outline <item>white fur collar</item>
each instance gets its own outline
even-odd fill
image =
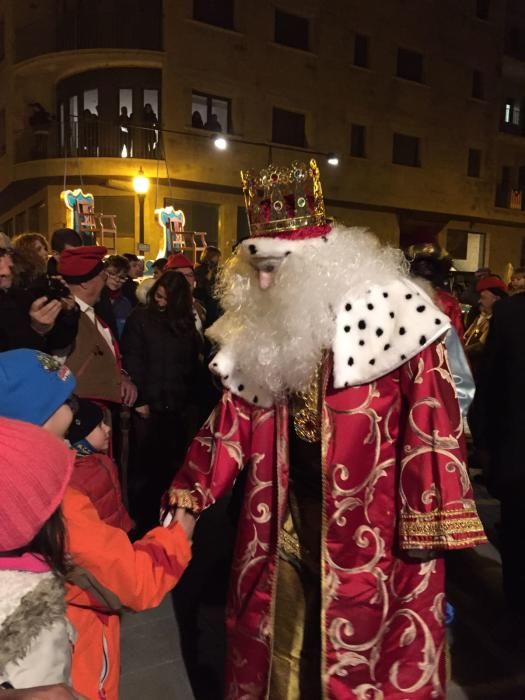
[[[449,318],[438,309],[426,292],[408,278],[401,277],[383,286],[374,285],[361,298],[354,298],[350,292],[341,301],[336,313],[336,330],[331,349],[334,357],[333,379],[335,388],[339,389],[369,383],[389,373],[416,355],[445,333],[450,326]],[[250,403],[264,407],[272,406],[275,399],[252,379],[242,375],[232,354],[227,347],[223,347],[215,357],[210,366],[211,370],[220,377],[225,387]]]

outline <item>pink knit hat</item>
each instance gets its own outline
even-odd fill
[[[0,551],[8,552],[26,545],[32,540],[60,504],[65,490],[71,476],[75,457],[73,452],[66,447],[65,443],[48,432],[31,424],[8,419],[0,418],[0,513]]]

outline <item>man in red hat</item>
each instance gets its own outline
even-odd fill
[[[499,533],[504,592],[509,614],[508,619],[512,641],[521,643],[521,651],[525,640],[525,560],[523,554],[523,545],[525,538],[525,520],[523,516],[525,497],[525,469],[524,448],[525,404],[523,399],[525,392],[525,295],[520,293],[509,296],[503,294],[505,289],[503,281],[493,276],[483,278],[477,285],[483,284],[480,297],[486,297],[489,290],[497,300],[490,309],[490,326],[484,349],[478,386],[474,402],[472,430],[476,445],[482,457],[489,492],[501,501],[501,525]]]
[[[226,622],[228,643],[225,697],[231,699],[345,700],[384,699],[423,700],[445,698],[444,569],[443,550],[466,548],[485,541],[466,468],[461,414],[443,340],[451,321],[406,273],[401,251],[382,247],[368,231],[327,223],[317,164],[313,162],[242,173],[251,237],[243,241],[220,275],[219,290],[224,314],[207,333],[220,347],[210,366],[225,386],[222,401],[196,437],[168,495],[171,508],[199,513],[231,489],[241,470],[247,472],[237,537]]]
[[[479,296],[479,314],[468,327],[464,336],[465,348],[470,361],[475,379],[478,381],[482,363],[482,356],[489,331],[494,306],[499,300],[508,296],[508,288],[504,281],[498,276],[491,274],[480,277],[476,285],[476,291]]]
[[[81,311],[78,333],[73,347],[67,359],[67,365],[74,373],[77,379],[77,393],[82,397],[116,404],[133,405],[137,396],[136,386],[122,370],[118,344],[107,325],[95,314],[94,306],[99,299],[105,284],[106,276],[103,264],[103,259],[108,250],[101,246],[84,246],[65,250],[59,260],[58,271],[68,285]]]

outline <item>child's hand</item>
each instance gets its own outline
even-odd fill
[[[191,541],[196,521],[194,516],[183,508],[177,508],[175,512],[174,518],[173,522],[179,523],[185,532],[189,540]]]

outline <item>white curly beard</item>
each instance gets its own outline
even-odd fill
[[[289,242],[286,247],[290,252],[284,259],[276,274],[275,282],[268,290],[260,290],[258,283],[258,274],[250,264],[249,244],[255,239],[243,242],[233,257],[226,263],[220,275],[217,293],[225,313],[208,331],[208,336],[233,358],[238,371],[276,399],[308,387],[325,350],[331,348],[335,334],[335,310],[349,291],[355,299],[365,294],[371,285],[387,283],[406,274],[404,258],[400,250],[381,246],[376,237],[364,229],[335,226],[325,239],[320,238]]]

